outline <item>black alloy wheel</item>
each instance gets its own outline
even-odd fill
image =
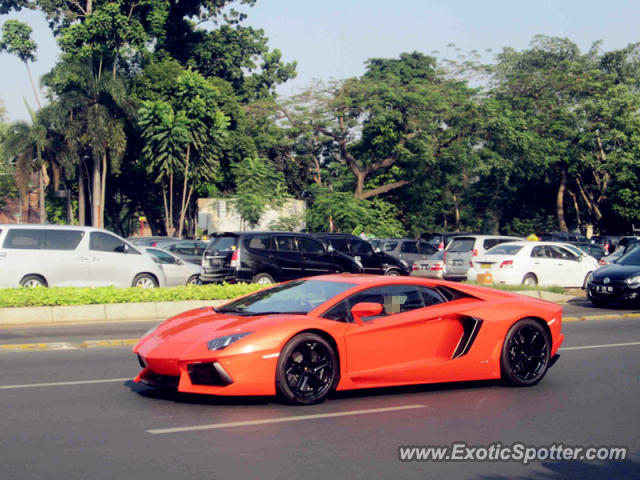
[[[551,346],[549,336],[544,327],[535,320],[530,318],[521,320],[514,324],[506,335],[502,351],[501,362],[502,378],[512,385],[519,386],[530,386],[539,382],[545,374],[549,366]]]
[[[307,405],[322,402],[334,386],[338,376],[338,363],[336,353],[332,347],[325,339],[318,335],[310,333],[302,333],[292,338],[285,346],[281,352],[279,357],[276,375],[276,389],[279,395],[289,402],[294,404]]]

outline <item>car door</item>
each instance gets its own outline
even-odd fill
[[[581,287],[586,273],[582,273],[582,267],[580,263],[580,258],[577,254],[566,248],[560,245],[556,246],[549,246],[552,255],[555,261],[555,280],[554,285],[570,287]]]
[[[120,287],[130,287],[133,279],[132,271],[135,267],[137,263],[134,258],[126,253],[128,248],[124,242],[116,236],[102,232],[90,232],[89,252],[90,262],[90,281],[91,285],[100,286],[105,286],[112,285]]]
[[[299,252],[295,236],[291,235],[275,235],[274,240],[274,244],[275,250],[268,252],[273,255],[273,261],[277,263],[280,271],[280,276],[279,281],[284,281],[303,277],[302,266],[302,257],[300,252]]]
[[[309,237],[300,236],[296,238],[302,259],[301,269],[304,276],[309,276],[333,273],[336,271],[336,267],[330,255],[325,249],[322,243]]]
[[[86,232],[81,230],[58,229],[44,230],[44,248],[40,252],[41,263],[47,267],[47,279],[49,286],[86,286],[90,284],[90,262],[87,250]]]
[[[384,274],[384,268],[379,256],[376,255],[371,245],[365,241],[353,238],[349,240],[349,244],[350,254],[355,260],[360,261],[364,269],[365,273],[376,274]]]
[[[144,249],[150,254],[157,258],[165,274],[166,280],[166,286],[180,286],[186,284],[186,278],[184,270],[184,265],[178,265],[176,257],[175,257],[168,253],[156,248],[148,248]]]
[[[441,344],[442,335],[446,330],[447,319],[443,317],[441,308],[445,301],[441,295],[442,305],[430,300],[426,303],[420,287],[413,285],[389,285],[367,289],[347,299],[349,309],[359,302],[370,302],[383,304],[383,311],[380,316],[363,318],[362,325],[354,322],[344,336],[347,356],[347,372],[352,381],[363,385],[385,383],[406,382],[408,378],[417,381],[428,378],[430,368]]]

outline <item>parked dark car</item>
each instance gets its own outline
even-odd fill
[[[599,260],[607,254],[603,246],[593,243],[570,242],[570,244],[575,246],[587,254],[593,257],[597,260]]]
[[[203,256],[202,262],[203,272],[200,277],[203,283],[224,282],[232,283],[245,282],[268,284],[316,275],[342,272],[363,273],[362,266],[349,256],[334,250],[324,243],[308,234],[284,232],[227,232],[213,234]]]
[[[354,235],[345,234],[318,233],[313,235],[333,247],[336,251],[341,252],[352,257],[361,263],[364,269],[365,273],[373,274],[394,275],[410,275],[412,264],[375,249],[370,243]]]
[[[162,236],[139,236],[137,237],[128,237],[127,240],[131,243],[136,246],[143,247],[156,247],[158,242],[163,241],[173,241],[178,240],[174,237]]]
[[[184,261],[200,265],[202,260],[202,256],[207,246],[207,242],[196,240],[183,240],[172,238],[174,239],[160,240],[156,242],[155,247],[164,249],[183,259]]]
[[[597,269],[591,276],[587,284],[587,295],[591,302],[596,306],[619,302],[640,304],[640,248],[635,247],[613,263]]]

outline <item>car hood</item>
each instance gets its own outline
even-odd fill
[[[210,307],[188,311],[164,322],[151,335],[166,342],[179,343],[189,343],[207,341],[220,336],[246,332],[252,332],[295,319],[301,319],[305,316],[292,314],[278,314],[247,316],[217,313]]]
[[[597,269],[592,275],[593,280],[602,280],[606,277],[613,281],[618,280],[623,280],[629,277],[640,274],[640,266],[628,266],[616,264],[610,264]]]

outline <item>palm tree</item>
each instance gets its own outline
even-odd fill
[[[188,146],[190,141],[189,126],[184,113],[175,114],[169,102],[160,101],[144,101],[138,112],[139,116],[138,124],[141,130],[141,136],[145,143],[143,150],[144,159],[148,162],[148,171],[157,173],[155,181],[161,183],[163,195],[165,215],[165,227],[168,235],[173,235],[173,181],[175,171],[179,169],[188,153]],[[166,183],[168,181],[168,198]]]

